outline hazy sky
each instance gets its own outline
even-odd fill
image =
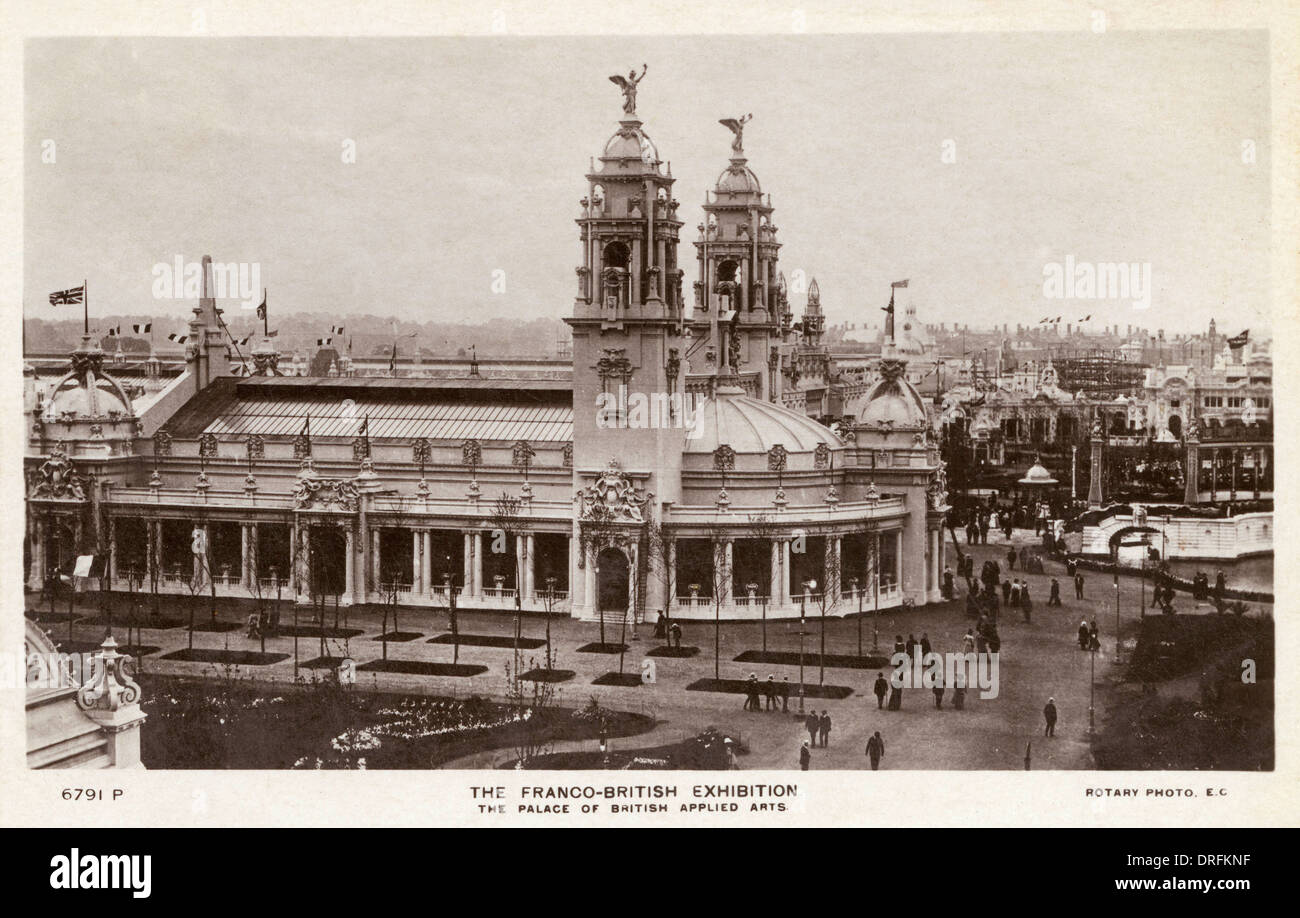
[[[176,39],[33,40],[26,43],[25,302],[28,316],[71,318],[76,307],[49,308],[47,293],[90,279],[92,313],[175,313],[178,329],[193,304],[153,299],[154,264],[176,259],[258,262],[275,311],[366,312],[442,320],[561,316],[570,312],[580,251],[575,223],[589,160],[617,127],[622,97],[606,77],[650,64],[638,97],[638,112],[674,174],[685,227],[680,260],[694,280],[694,240],[703,197],[727,163],[731,135],[716,119],[754,113],[744,137],[750,164],[774,202],[784,273],[816,276],[829,320],[877,323],[892,280],[911,278],[908,295],[927,322],[1033,323],[1046,314],[1181,330],[1200,329],[1213,315],[1228,333],[1268,324],[1268,74],[1266,33],[1110,33],[662,38]],[[1080,262],[1150,262],[1154,289],[1149,310],[1114,301],[1065,302],[1043,298],[1043,266],[1071,255]],[[41,163],[42,141],[55,141],[56,163]],[[343,140],[356,141],[356,163],[342,163]],[[1256,164],[1242,163],[1242,143],[1256,142]],[[506,292],[491,290],[495,269],[505,269]],[[942,162],[945,140],[954,141],[956,163]]]

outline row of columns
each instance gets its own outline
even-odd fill
[[[1208,452],[1210,459],[1210,477],[1207,483],[1212,501],[1219,488],[1221,454],[1227,452],[1229,461],[1228,484],[1228,500],[1237,500],[1237,472],[1243,455],[1251,455],[1254,473],[1251,493],[1254,499],[1259,499],[1261,494],[1260,481],[1261,473],[1266,456],[1271,469],[1273,461],[1272,447],[1204,447],[1196,441],[1189,441],[1187,445],[1187,459],[1185,469],[1185,503],[1192,504],[1199,502],[1202,452]]]

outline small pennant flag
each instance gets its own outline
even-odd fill
[[[78,287],[52,293],[49,296],[50,304],[54,306],[63,305],[80,305],[84,303],[85,290],[85,286],[83,285]]]
[[[905,279],[901,281],[893,282],[891,285],[892,288],[907,288],[910,279]]]
[[[338,335],[342,335],[344,332],[344,326],[332,326],[330,331],[331,336]]]
[[[1085,322],[1090,320],[1091,318],[1091,314],[1089,314],[1084,317],[1078,320],[1080,322]]]
[[[178,344],[185,344],[188,338],[188,335],[179,333],[170,333],[168,336],[168,340]]]
[[[251,339],[252,335],[249,335],[237,341],[238,346],[246,346]]]
[[[264,295],[262,303],[257,308],[256,315],[259,320],[265,320],[267,317],[267,301],[266,292],[264,288]]]
[[[317,338],[317,347],[323,347],[331,344],[332,340],[329,336],[324,338]]]
[[[152,322],[140,324],[138,323],[132,325],[133,330],[135,334],[147,334],[151,333],[152,327]]]
[[[1244,347],[1248,340],[1249,332],[1249,328],[1238,335],[1227,339],[1228,346],[1232,349],[1236,349]]]

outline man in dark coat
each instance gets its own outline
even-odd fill
[[[1014,548],[1008,550],[1006,557],[1007,559],[1009,571],[1014,571],[1017,558],[1017,554]]]
[[[832,727],[831,719],[827,711],[823,710],[819,723],[819,734],[821,745],[825,749],[828,745],[828,740]]]
[[[865,752],[870,761],[872,770],[878,770],[880,761],[884,754],[884,744],[879,731],[875,731],[866,744]]]
[[[800,769],[804,771],[809,770],[811,755],[808,742],[804,742],[801,747],[799,757]]]
[[[889,688],[888,684],[881,671],[878,675],[873,686],[873,690],[878,702],[878,709],[883,709],[885,699]]]
[[[1088,650],[1090,642],[1090,632],[1086,621],[1081,620],[1078,630],[1078,642],[1080,649]]]
[[[1077,600],[1082,600],[1084,597],[1084,578],[1082,572],[1076,572],[1074,576],[1074,581],[1076,597]]]
[[[817,740],[817,735],[820,728],[820,718],[814,710],[805,717],[805,727],[810,737],[809,743],[815,747]]]
[[[780,688],[782,707],[782,713],[788,713],[789,709],[790,685],[788,676],[784,676]]]
[[[777,698],[777,685],[773,675],[769,674],[768,678],[764,686],[765,698],[765,709],[769,711],[775,709]]]
[[[1012,588],[1012,584],[1010,580],[1004,580],[1001,587],[1002,593],[1002,599],[1003,605],[1009,605]]]
[[[1045,736],[1054,736],[1054,730],[1057,719],[1057,709],[1054,703],[1054,698],[1049,698],[1043,710],[1045,721]]]
[[[1061,606],[1060,591],[1060,586],[1059,582],[1056,578],[1052,578],[1050,585],[1050,593],[1048,603],[1049,606]]]

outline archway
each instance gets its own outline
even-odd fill
[[[598,584],[597,589],[599,611],[627,612],[628,604],[629,580],[629,568],[627,558],[621,550],[614,548],[606,548],[597,555]]]
[[[1175,438],[1181,438],[1183,430],[1182,418],[1176,414],[1171,414],[1168,419],[1168,429],[1171,435]]]

